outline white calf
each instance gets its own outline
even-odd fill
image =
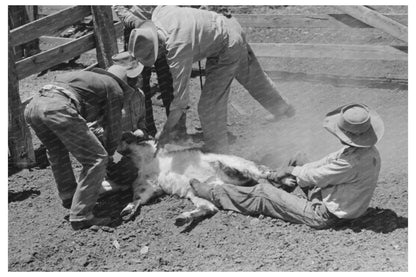
[[[139,168],[137,178],[133,183],[133,202],[129,203],[122,211],[123,219],[131,219],[136,213],[140,205],[146,204],[150,199],[164,194],[177,195],[181,197],[190,199],[197,208],[192,211],[182,213],[176,220],[175,224],[179,226],[191,222],[195,219],[216,213],[219,210],[212,203],[204,199],[195,196],[190,184],[193,179],[203,182],[217,185],[228,184],[246,186],[253,185],[267,178],[267,174],[271,171],[267,167],[258,165],[252,162],[236,156],[207,153],[203,153],[199,150],[194,149],[188,150],[173,151],[169,152],[162,150],[155,156],[156,148],[155,141],[139,130],[134,133],[124,133],[120,144],[117,151],[122,154],[130,157],[137,168]]]

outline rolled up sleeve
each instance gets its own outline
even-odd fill
[[[173,94],[174,98],[170,106],[170,110],[181,109],[183,110],[187,108],[189,101],[189,82],[192,69],[193,59],[193,54],[189,47],[185,45],[184,49],[179,49],[175,51],[170,50],[168,53],[167,58],[169,66],[173,81]]]
[[[322,188],[331,185],[335,185],[343,183],[348,181],[354,178],[354,171],[352,170],[352,166],[348,161],[341,159],[337,159],[325,164],[315,167],[302,166],[298,166],[293,169],[292,174],[297,177],[297,181],[300,187],[318,186]]]

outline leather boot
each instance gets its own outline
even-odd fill
[[[200,180],[195,179],[191,179],[190,182],[190,186],[191,186],[193,190],[195,195],[201,198],[208,200],[208,201],[212,201],[212,192],[214,188],[214,185],[203,182],[198,181]]]

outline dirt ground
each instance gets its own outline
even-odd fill
[[[166,196],[142,208],[140,215],[133,221],[113,226],[73,232],[67,219],[68,211],[61,207],[50,167],[43,169],[36,168],[13,173],[9,172],[8,185],[8,271],[253,271],[408,271],[408,90],[343,86],[335,86],[330,84],[280,80],[276,83],[281,93],[297,108],[297,114],[292,118],[270,123],[263,120],[267,113],[236,81],[232,84],[228,121],[232,153],[271,166],[278,166],[298,150],[306,152],[311,160],[317,159],[339,148],[339,142],[322,128],[322,121],[325,113],[343,104],[351,102],[362,102],[377,110],[385,122],[385,134],[378,146],[382,159],[382,166],[377,188],[367,214],[350,224],[334,229],[318,230],[267,217],[255,218],[223,210],[213,216],[187,228],[177,228],[173,221],[181,212],[192,208],[190,201],[173,196]],[[404,44],[385,33],[372,29],[354,29],[348,33],[322,29],[266,29],[260,30],[246,28],[249,42],[297,42],[363,44]],[[359,70],[370,76],[385,76],[387,66],[391,75],[407,76],[407,62],[367,61],[346,62],[341,59],[330,60],[281,58],[276,65],[278,70],[301,72],[307,68],[319,73],[341,72],[347,76]],[[286,6],[277,8],[250,7],[251,13],[274,13],[299,14],[338,13],[335,7]],[[33,94],[56,75],[75,68],[50,71],[42,76],[32,75],[19,83],[22,100]],[[199,79],[194,77],[191,82],[192,98],[187,122],[188,132],[195,134],[199,125],[196,107],[200,92]],[[97,214],[111,206],[111,215],[117,216],[127,196],[117,194],[101,200],[96,210]],[[159,129],[165,119],[163,109],[154,104],[154,112]],[[402,6],[378,7],[382,12],[407,13],[407,8]],[[94,62],[91,55],[79,58],[80,66],[86,66]],[[80,167],[74,160],[75,172],[79,173]],[[35,148],[40,142],[34,137]]]

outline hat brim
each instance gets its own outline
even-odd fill
[[[159,43],[156,25],[150,20],[146,20],[138,27],[134,28],[137,29],[143,29],[149,31],[151,34],[151,40],[153,48],[146,57],[138,57],[135,55],[134,42],[134,38],[131,36],[134,35],[134,29],[130,35],[129,40],[128,50],[132,55],[134,57],[141,63],[145,66],[149,67],[153,66],[157,59],[158,55]]]
[[[111,77],[116,80],[119,85],[125,93],[133,93],[135,90],[125,82],[121,79],[112,73],[100,68],[94,68],[90,71],[100,74],[103,74]]]
[[[359,147],[370,147],[376,144],[382,137],[384,133],[384,124],[380,116],[373,110],[369,109],[371,123],[370,127],[366,132],[359,134],[354,134],[343,130],[339,128],[338,123],[340,119],[341,115],[341,109],[346,106],[342,106],[327,114],[324,120],[323,125],[325,129],[345,143],[352,146]]]
[[[142,71],[144,67],[143,64],[139,63],[138,63],[137,67],[136,67],[132,69],[128,69],[126,73],[127,73],[127,77],[130,78],[135,78],[139,76],[139,75]]]

